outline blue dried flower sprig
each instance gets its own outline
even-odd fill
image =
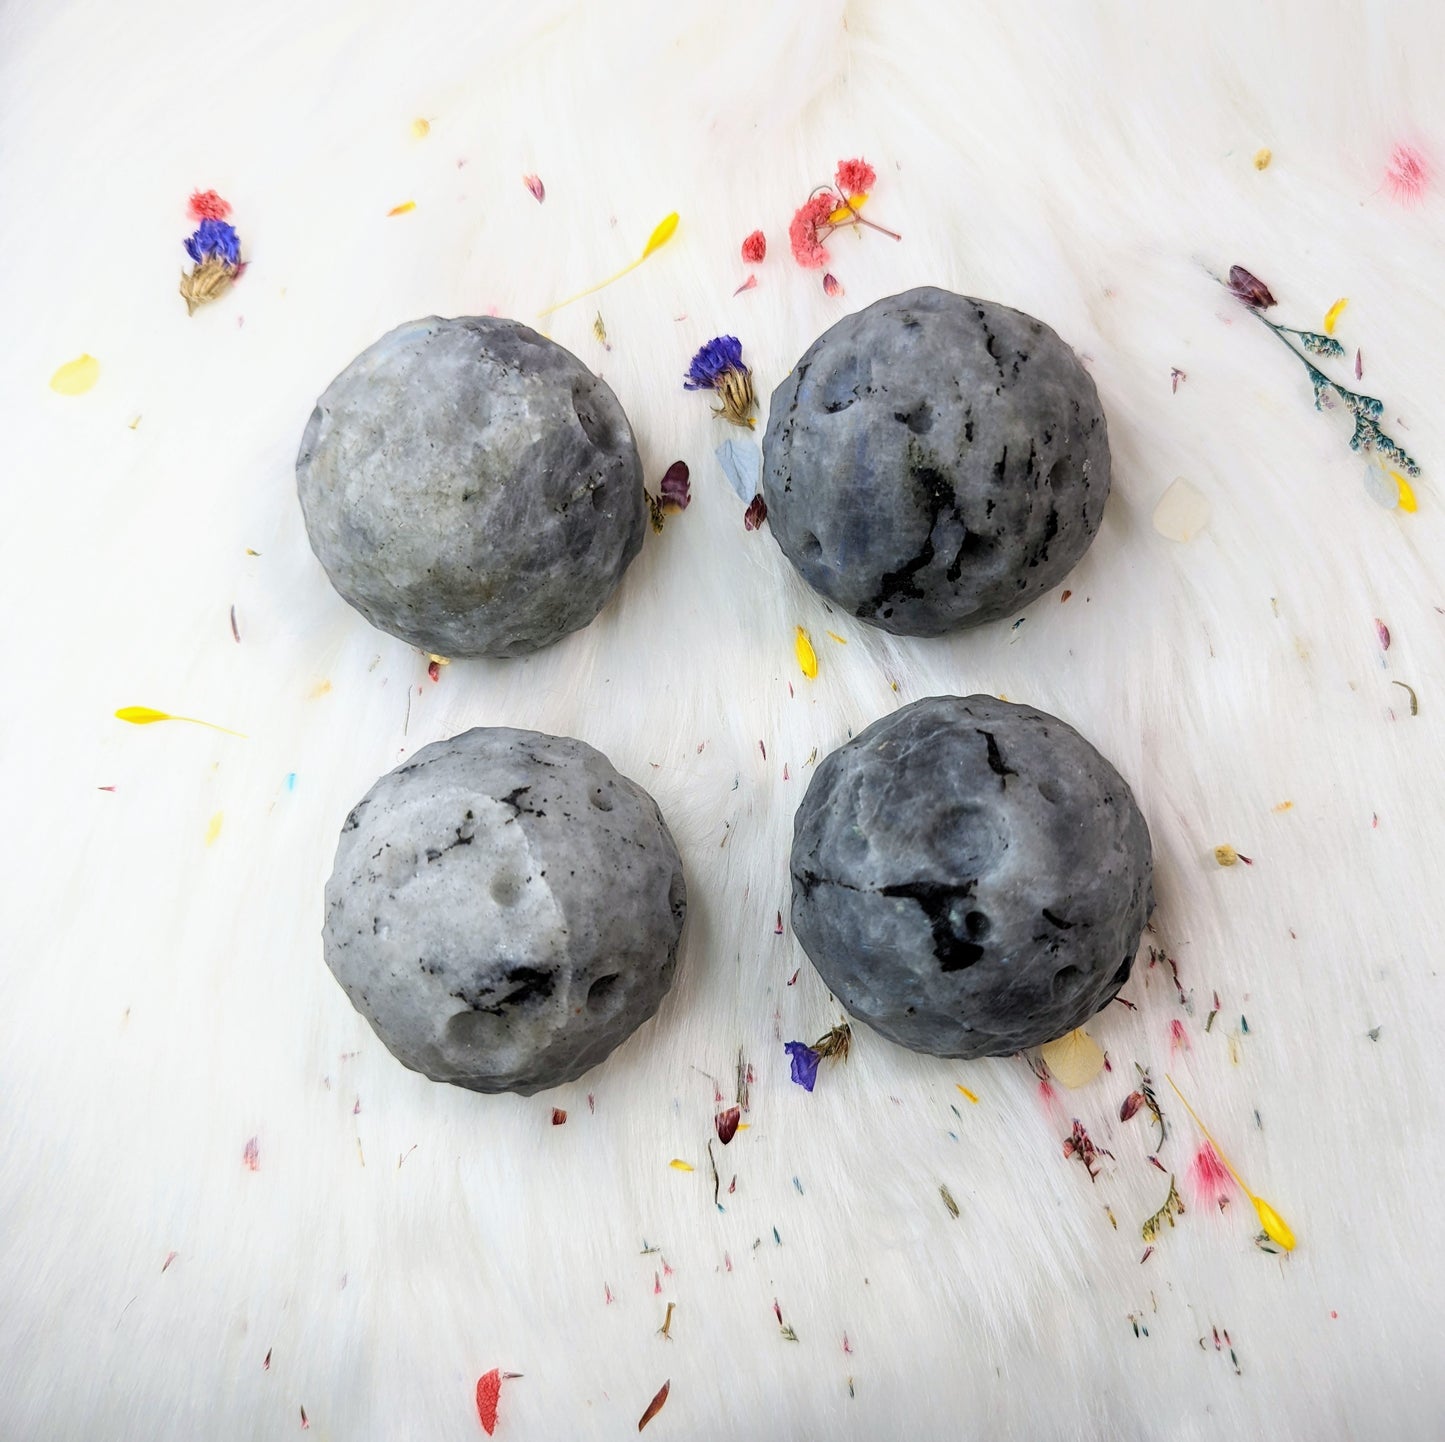
[[[684,382],[684,390],[712,390],[721,403],[713,412],[731,423],[742,427],[755,428],[756,421],[752,414],[756,401],[751,380],[751,371],[743,362],[741,342],[734,336],[719,336],[705,343],[691,359]]]
[[[845,1022],[828,1031],[811,1046],[794,1040],[786,1043],[784,1049],[790,1060],[790,1080],[811,1092],[815,1086],[819,1064],[822,1060],[845,1061],[851,1047],[851,1027]]]
[[[1383,463],[1395,465],[1412,478],[1420,475],[1420,465],[1378,425],[1384,406],[1378,398],[1354,392],[1328,376],[1308,358],[1312,355],[1324,360],[1342,359],[1346,354],[1344,346],[1330,335],[1283,326],[1269,319],[1264,312],[1278,303],[1266,285],[1241,265],[1233,265],[1228,280],[1220,282],[1304,365],[1310,379],[1316,410],[1333,409],[1338,402],[1354,417],[1354,427],[1349,443],[1353,451],[1374,456]],[[1398,476],[1388,492],[1390,502],[1408,510],[1414,510],[1413,494]],[[1367,489],[1378,498],[1373,476],[1367,478]],[[1294,336],[1302,350],[1289,338]]]
[[[213,191],[192,195],[191,214],[198,222],[197,229],[183,242],[186,252],[194,264],[191,272],[182,274],[179,290],[191,314],[201,305],[216,299],[226,291],[245,268],[240,256],[240,238],[235,228],[224,218],[230,211],[230,206]]]

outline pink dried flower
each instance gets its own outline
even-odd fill
[[[1224,1202],[1232,1186],[1232,1178],[1220,1160],[1212,1145],[1206,1142],[1199,1149],[1189,1167],[1188,1176],[1192,1187],[1201,1203],[1212,1203],[1218,1205]]]
[[[828,272],[823,277],[823,288],[828,297],[837,297],[844,294],[844,289],[842,285],[832,273]]]
[[[1402,144],[1394,146],[1386,172],[1386,182],[1394,199],[1401,204],[1412,205],[1418,202],[1429,184],[1430,172],[1428,163],[1423,155],[1411,145]]]
[[[204,219],[224,220],[231,214],[232,208],[215,190],[195,191],[190,197],[188,206],[191,217],[198,222]]]
[[[545,187],[539,176],[532,174],[524,174],[522,178],[527,189],[540,204],[545,201]]]
[[[1190,1043],[1182,1021],[1175,1019],[1170,1022],[1171,1056],[1176,1051],[1181,1049],[1187,1052],[1191,1050]]]
[[[793,256],[800,265],[806,268],[821,269],[828,263],[829,256],[819,237],[819,229],[827,225],[833,211],[836,197],[825,191],[812,196],[796,212],[789,226],[789,238]]]
[[[760,263],[766,256],[766,238],[762,230],[755,230],[742,241],[741,251],[742,259],[751,264]]]
[[[856,159],[839,161],[836,174],[836,183],[842,193],[849,196],[856,196],[871,191],[876,181],[876,171],[867,161],[857,157]]]

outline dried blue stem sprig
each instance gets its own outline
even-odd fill
[[[734,336],[720,336],[706,342],[693,357],[684,380],[684,390],[712,390],[720,402],[713,412],[735,425],[754,429],[756,421],[752,414],[756,404],[750,369],[743,363],[741,342]]]
[[[1310,377],[1316,410],[1333,409],[1338,401],[1354,417],[1354,427],[1349,444],[1355,452],[1375,455],[1405,471],[1412,479],[1420,474],[1419,464],[1379,426],[1384,404],[1377,398],[1357,393],[1329,377],[1309,359],[1310,354],[1324,360],[1342,359],[1346,353],[1344,346],[1330,335],[1279,325],[1263,313],[1277,303],[1268,287],[1244,267],[1235,264],[1223,284],[1301,363]],[[1289,337],[1297,338],[1301,350]]]

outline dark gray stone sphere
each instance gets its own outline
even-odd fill
[[[641,465],[630,425],[611,389],[571,353],[516,321],[486,317],[432,318],[401,325],[364,351],[327,388],[307,425],[297,460],[298,491],[311,546],[339,593],[377,627],[429,652],[449,656],[521,656],[588,624],[607,601],[642,544],[646,514]]]
[[[508,728],[478,728],[425,747],[377,782],[347,817],[326,891],[324,958],[349,997],[399,1062],[433,1079],[478,1091],[531,1093],[575,1079],[605,1058],[658,1008],[673,979],[687,900],[679,853],[655,802],[642,788],[616,772],[605,756],[581,741]]]
[[[1011,615],[1060,581],[1082,556],[1099,528],[1110,484],[1110,454],[1105,420],[1093,381],[1069,347],[1043,322],[998,304],[925,286],[884,300],[841,320],[816,340],[773,394],[764,442],[763,490],[773,536],[807,583],[859,619],[896,634],[932,636]]]
[[[796,816],[791,859],[794,933],[826,983],[852,1015],[903,1046],[936,1055],[968,1058],[1003,1055],[1065,1035],[1113,999],[1127,978],[1153,901],[1151,837],[1128,786],[1106,759],[1066,723],[1032,708],[976,695],[922,699],[874,723],[819,764]]]

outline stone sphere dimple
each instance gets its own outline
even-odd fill
[[[878,302],[837,322],[811,345],[773,394],[764,441],[763,491],[772,534],[806,583],[856,617],[898,635],[933,636],[1011,615],[1058,583],[1079,560],[1098,531],[1111,481],[1107,428],[1094,383],[1072,350],[1044,322],[995,303],[925,286]]]
[[[612,390],[571,353],[516,321],[490,317],[430,318],[403,325],[382,337],[347,366],[322,395],[305,430],[296,465],[298,492],[310,543],[337,591],[373,625],[427,651],[449,657],[523,655],[588,624],[607,602],[642,545],[646,514],[641,465],[631,427]]]
[[[851,1014],[888,1038],[916,1051],[961,1058],[1006,1055],[1068,1034],[1113,999],[1128,977],[1153,901],[1150,833],[1128,786],[1110,763],[1066,723],[1035,709],[976,695],[922,699],[874,723],[819,764],[796,814],[791,861],[794,933],[825,982]]]
[[[325,897],[324,958],[347,995],[399,1062],[433,1079],[481,1092],[531,1093],[573,1080],[601,1061],[656,1011],[673,980],[687,901],[680,857],[657,805],[646,791],[617,772],[604,755],[579,740],[507,728],[479,728],[425,747],[373,786],[345,820]]]

